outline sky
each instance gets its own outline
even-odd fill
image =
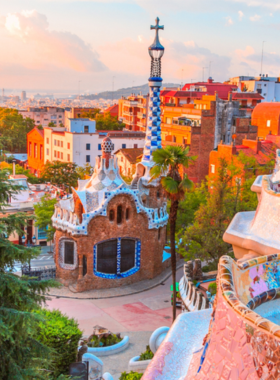
[[[162,76],[165,83],[176,83],[206,80],[210,74],[217,81],[224,81],[233,76],[244,75],[260,75],[262,48],[264,46],[263,63],[263,73],[275,76],[280,75],[280,0],[10,0],[2,2],[0,12],[0,87],[15,93],[21,89],[28,92],[61,93],[93,93],[145,84],[149,76],[150,60],[147,49],[154,39],[154,31],[149,29],[156,17],[160,17],[160,24],[164,26],[164,30],[160,32],[160,39],[166,50],[162,59]]]

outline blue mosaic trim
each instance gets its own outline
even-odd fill
[[[101,241],[94,245],[93,252],[94,256],[93,271],[95,276],[108,279],[112,279],[125,278],[130,276],[134,274],[138,271],[139,271],[141,263],[141,243],[140,239],[135,238],[131,237],[123,237],[121,238],[117,238],[117,274],[108,274],[102,273],[97,271],[97,248],[98,244],[112,240],[115,240],[115,238]],[[135,240],[135,265],[133,268],[126,272],[120,273],[121,267],[121,239],[130,239]]]

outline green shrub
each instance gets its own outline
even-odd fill
[[[205,273],[213,271],[216,271],[218,266],[219,265],[215,262],[209,262],[211,263],[207,263],[209,264],[202,267],[202,271]]]
[[[208,288],[208,290],[211,294],[212,296],[216,294],[217,292],[217,286],[216,282],[211,284],[210,284]]]
[[[106,337],[102,337],[100,340],[96,337],[98,336],[93,336],[88,343],[88,346],[91,347],[104,347],[111,346],[120,342],[123,339],[114,334],[110,334],[110,335]]]
[[[81,339],[82,333],[78,327],[78,323],[73,319],[71,319],[57,310],[50,311],[45,309],[34,311],[46,319],[39,323],[37,339],[42,343],[53,350],[53,363],[52,361],[53,378],[56,379],[60,374],[69,374],[69,365],[76,361],[79,340]]]
[[[131,371],[130,373],[123,372],[120,377],[119,380],[140,380],[142,378],[143,374],[141,373]]]
[[[151,350],[149,345],[147,345],[146,348],[145,352],[144,352],[140,354],[140,358],[139,361],[148,360],[152,359],[154,355],[154,354]]]

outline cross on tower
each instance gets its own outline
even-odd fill
[[[160,26],[159,24],[159,20],[160,21],[158,17],[155,19],[156,25],[154,26],[151,25],[150,29],[153,30],[151,29],[155,29],[156,31],[156,38],[158,38],[158,33],[159,29],[160,29],[164,30],[164,26]]]

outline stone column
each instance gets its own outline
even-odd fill
[[[78,255],[78,280],[82,279],[83,277],[83,255]]]

